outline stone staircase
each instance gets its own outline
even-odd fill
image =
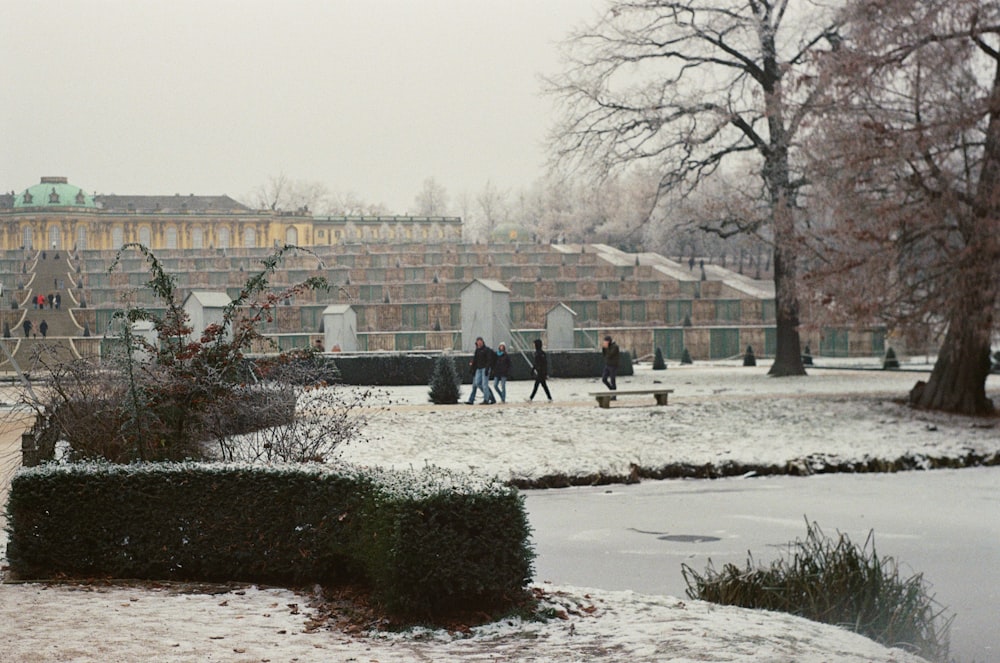
[[[9,329],[10,336],[6,344],[20,370],[30,372],[35,366],[40,351],[52,356],[46,361],[71,359],[76,356],[70,338],[82,336],[84,330],[75,323],[69,309],[77,304],[71,297],[69,288],[73,283],[71,266],[66,251],[43,251],[38,254],[27,276],[28,298],[20,305],[24,312],[17,324]],[[0,357],[0,371],[14,370],[4,352]],[[39,294],[45,296],[46,302],[42,309],[33,304]],[[59,309],[50,302],[57,293],[61,299]],[[31,321],[30,335],[25,336],[24,321]],[[47,327],[45,337],[40,330],[43,320]]]

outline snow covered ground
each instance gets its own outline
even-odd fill
[[[667,407],[654,407],[652,396],[623,396],[608,409],[600,409],[588,392],[604,390],[598,379],[549,380],[555,403],[547,403],[543,397],[527,404],[532,382],[509,383],[507,405],[441,406],[427,405],[427,387],[392,388],[390,395],[397,405],[371,416],[371,441],[354,443],[343,450],[343,458],[357,463],[401,467],[435,464],[458,470],[474,470],[528,483],[557,474],[591,480],[596,475],[628,478],[633,466],[654,470],[666,466],[765,467],[806,473],[837,465],[911,457],[919,465],[929,465],[928,458],[962,458],[969,455],[990,456],[1000,453],[1000,423],[912,410],[898,403],[918,379],[927,379],[928,372],[814,369],[807,377],[773,379],[766,376],[767,366],[748,368],[733,364],[672,365],[666,371],[652,371],[647,364],[638,366],[635,376],[619,379],[619,389],[657,385],[674,389]],[[1000,376],[989,377],[988,388],[1000,404]]]
[[[896,403],[924,373],[815,369],[808,378],[767,379],[765,365],[753,368],[722,364],[699,364],[654,372],[640,365],[634,377],[620,379],[620,388],[660,383],[675,390],[667,407],[654,407],[651,396],[624,397],[603,411],[587,393],[600,387],[598,380],[550,380],[555,403],[525,403],[531,383],[509,383],[506,406],[428,405],[426,386],[383,390],[388,407],[371,411],[367,440],[344,448],[344,458],[359,463],[404,467],[430,464],[495,474],[510,480],[535,480],[550,476],[628,476],[634,466],[653,469],[673,465],[789,466],[800,471],[874,459],[962,458],[1000,454],[1000,423],[912,411]],[[563,617],[542,623],[500,622],[463,634],[423,631],[399,635],[348,635],[310,623],[309,596],[284,589],[254,587],[183,591],[176,587],[135,585],[103,587],[0,583],[0,661],[416,661],[785,661],[904,662],[920,660],[897,649],[887,649],[849,631],[780,614],[735,609],[675,598],[569,587],[548,587],[553,609]],[[1000,376],[990,376],[987,389],[1000,404]],[[18,440],[9,435],[0,460],[10,459]]]

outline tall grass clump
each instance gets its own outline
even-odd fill
[[[727,605],[784,612],[849,629],[887,646],[905,648],[929,660],[948,661],[950,629],[953,617],[944,617],[945,610],[929,594],[922,573],[903,578],[894,559],[876,554],[873,530],[863,545],[854,544],[841,532],[837,538],[826,537],[818,526],[807,521],[807,538],[790,543],[787,555],[771,563],[770,567],[759,565],[749,555],[745,569],[728,563],[719,571],[709,562],[703,576],[684,563],[682,570],[687,586],[687,597]]]

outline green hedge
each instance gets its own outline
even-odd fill
[[[391,472],[342,467],[335,471],[319,466],[272,467],[182,463],[120,466],[99,464],[49,465],[22,470],[12,480],[8,505],[8,562],[17,577],[31,579],[71,576],[281,583],[366,582],[386,608],[399,615],[432,616],[458,608],[503,606],[519,599],[531,577],[532,558],[522,495],[496,481],[459,475],[432,468],[416,472]]]
[[[439,353],[364,353],[360,354],[334,354],[333,359],[343,383],[353,385],[396,386],[411,385],[429,385]],[[604,364],[603,357],[600,352],[591,350],[558,350],[547,351],[550,377],[561,378],[598,377],[602,374]],[[530,371],[533,352],[528,352],[523,355],[515,352],[510,354],[512,361],[511,380],[532,380]],[[472,353],[454,353],[456,366],[460,368],[460,376],[465,384],[471,384],[473,374],[468,369]],[[630,353],[622,351],[618,376],[628,376],[634,374]]]

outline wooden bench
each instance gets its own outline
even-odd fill
[[[635,395],[653,395],[657,405],[664,406],[668,404],[668,396],[675,390],[664,388],[647,388],[643,389],[631,389],[610,391],[590,392],[589,395],[595,397],[598,403],[601,408],[610,408],[610,401],[620,396]]]

